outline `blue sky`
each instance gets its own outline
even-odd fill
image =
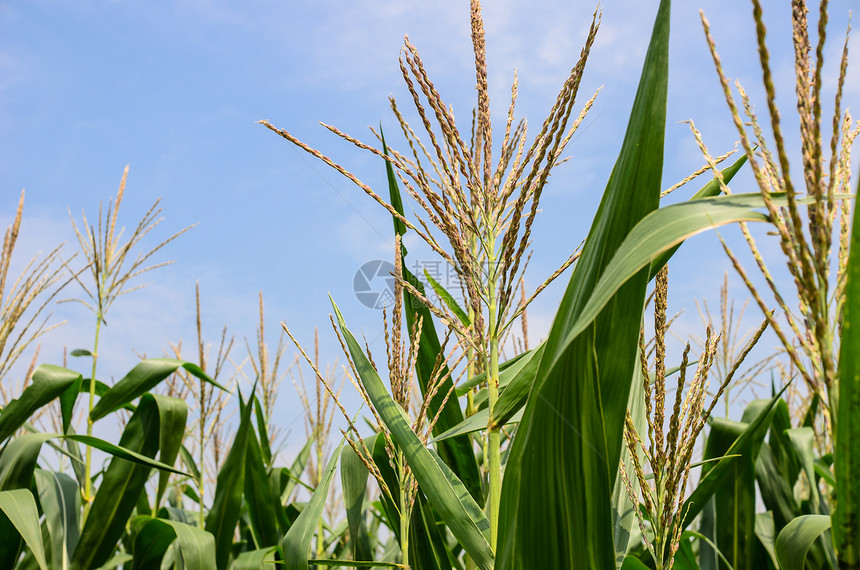
[[[391,218],[347,181],[255,123],[262,118],[286,129],[339,161],[370,185],[384,190],[384,171],[379,161],[337,139],[316,123],[321,120],[370,141],[367,125],[382,124],[395,148],[401,144],[386,98],[392,94],[409,109],[397,61],[404,34],[417,46],[437,87],[465,126],[475,100],[466,0],[417,3],[370,1],[129,2],[84,0],[76,2],[41,1],[0,3],[0,223],[9,224],[21,188],[27,191],[18,262],[63,240],[69,254],[76,249],[67,214],[96,216],[99,202],[114,196],[124,165],[132,165],[119,222],[129,227],[160,196],[165,219],[150,244],[193,222],[199,225],[165,249],[160,259],[177,262],[145,278],[152,285],[118,301],[109,318],[102,351],[104,376],[121,377],[137,360],[134,351],[159,356],[170,341],[194,340],[193,290],[200,281],[206,330],[213,342],[224,324],[240,338],[253,339],[258,290],[265,294],[270,342],[274,343],[282,319],[309,345],[316,325],[322,329],[323,360],[334,361],[339,352],[327,327],[331,292],[353,329],[363,329],[375,352],[382,354],[380,313],[358,304],[352,290],[354,272],[366,261],[392,257]],[[526,283],[536,287],[585,236],[620,145],[656,9],[657,1],[605,0],[602,25],[580,91],[580,105],[601,85],[597,102],[567,151],[573,160],[557,169],[545,194],[534,237],[535,252]],[[698,8],[709,17],[727,73],[742,82],[763,110],[750,4],[747,0],[676,1],[673,7],[669,107],[664,188],[671,185],[704,162],[682,120],[694,119],[715,155],[732,148],[736,139],[702,35]],[[518,116],[528,116],[533,129],[542,121],[570,67],[576,62],[595,4],[537,0],[528,3],[505,0],[485,5],[492,108],[502,118],[515,67],[519,74]],[[702,333],[692,300],[707,297],[717,307],[723,272],[730,268],[713,234],[692,239],[672,264],[671,305],[686,310],[678,331]],[[788,2],[768,0],[765,6],[778,93],[789,133],[796,133]],[[71,322],[44,339],[41,361],[59,362],[63,348],[91,345],[92,318],[79,306],[63,305],[55,313]],[[832,1],[826,97],[829,102],[851,1]],[[535,303],[529,315],[533,343],[547,331],[567,276]],[[279,405],[287,425],[301,413],[288,382]],[[853,108],[860,97],[860,75],[851,68],[844,101]],[[705,182],[694,182],[671,199],[685,199]],[[731,289],[741,303],[747,294],[735,279]],[[745,172],[735,191],[752,190]],[[758,319],[757,310],[749,310],[750,326]],[[416,258],[433,259],[418,248]]]

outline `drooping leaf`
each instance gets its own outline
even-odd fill
[[[209,377],[195,364],[176,359],[164,358],[142,360],[123,378],[101,397],[99,401],[90,413],[90,418],[94,421],[102,418],[123,406],[130,403],[139,396],[149,391],[181,367],[192,375],[213,385],[225,391],[225,389]]]
[[[715,177],[691,197],[689,201],[692,202],[696,200],[718,196],[721,194],[721,186],[719,180]],[[681,245],[678,244],[660,254],[651,262],[649,274],[649,278],[653,279],[659,271],[668,261],[674,254]],[[745,153],[731,165],[720,172],[724,181],[727,185],[747,161],[747,157]]]
[[[32,381],[25,389],[20,398],[12,400],[0,413],[0,442],[4,441],[18,430],[37,410],[59,397],[81,377],[79,373],[57,366],[42,364],[33,372]]]
[[[660,3],[624,142],[583,249],[549,333],[541,363],[508,459],[503,485],[496,570],[521,570],[535,568],[614,568],[616,564],[613,537],[611,495],[620,460],[624,422],[632,379],[648,275],[647,264],[601,305],[602,309],[573,335],[574,326],[580,322],[590,296],[602,293],[597,282],[626,236],[641,219],[658,206],[661,185],[668,76],[669,0]]]
[[[831,517],[823,515],[802,515],[789,522],[777,537],[775,544],[775,551],[780,564],[783,570],[804,570],[808,550],[821,534],[831,527]]]
[[[208,532],[185,523],[166,519],[153,518],[143,526],[138,537],[148,535],[153,532],[163,535],[160,542],[167,538],[177,546],[185,570],[211,570],[216,567],[215,553],[216,549],[214,537]]]
[[[25,489],[16,489],[0,491],[0,511],[12,524],[17,532],[23,539],[33,554],[41,570],[48,570],[39,522],[39,516],[35,500],[31,492]],[[11,542],[11,537],[5,535],[2,540]]]
[[[493,554],[488,542],[489,523],[469,493],[463,497],[452,483],[453,471],[444,472],[404,418],[404,412],[394,401],[353,335],[347,328],[338,307],[332,302],[337,321],[362,383],[375,409],[389,430],[396,445],[403,451],[421,489],[434,509],[441,517],[454,535],[480,568],[490,570],[493,566]]]

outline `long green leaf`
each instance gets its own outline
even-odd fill
[[[250,428],[248,432],[247,451],[245,462],[244,496],[252,531],[256,539],[258,548],[264,548],[277,545],[280,538],[276,508],[283,508],[276,501],[272,492],[264,463],[262,452],[254,430]],[[265,432],[265,426],[260,429]]]
[[[25,389],[20,398],[12,400],[0,413],[0,443],[16,432],[37,410],[59,397],[81,377],[79,373],[57,366],[42,364],[33,372],[32,381]]]
[[[831,527],[831,517],[823,515],[802,515],[789,522],[777,537],[775,544],[775,551],[780,564],[783,570],[804,570],[808,550],[821,534]]]
[[[722,189],[718,178],[715,177],[690,198],[690,202],[697,200],[718,196],[721,194]],[[668,261],[674,254],[681,245],[678,244],[660,254],[651,262],[649,274],[649,279],[653,279],[657,273]],[[721,175],[725,184],[728,184],[747,161],[747,157],[744,153],[740,158],[736,160],[733,164],[721,171]]]
[[[431,504],[478,566],[484,570],[490,570],[493,566],[493,554],[487,539],[489,523],[482,513],[475,521],[476,514],[481,511],[468,492],[464,497],[452,483],[453,473],[443,471],[404,418],[404,413],[391,397],[382,381],[353,335],[348,329],[338,308],[332,300],[334,312],[361,381],[375,409],[390,431],[395,444],[403,451],[421,489]]]
[[[76,481],[64,473],[50,472],[39,469],[35,471],[35,478],[39,496],[39,502],[45,515],[45,521],[50,536],[51,552],[51,565],[54,570],[63,570],[68,567],[69,558],[77,544],[80,534],[79,530],[81,507],[80,491]]]
[[[834,465],[838,496],[833,517],[833,534],[840,565],[850,568],[860,568],[860,445],[860,345],[860,212],[855,203],[849,258],[846,271],[847,281],[845,292],[839,360],[838,389],[830,392],[831,405],[836,409],[836,416],[833,420],[835,436]],[[838,393],[836,406],[832,397]],[[858,193],[860,193],[860,181],[858,181]]]
[[[369,472],[364,463],[351,447],[347,447],[342,451],[340,460],[341,468],[341,482],[344,504],[346,509],[349,528],[349,537],[353,558],[357,560],[371,560],[372,555],[364,521],[365,515],[365,510],[364,506]],[[365,444],[368,449],[373,449],[378,433],[365,440]]]
[[[72,555],[71,570],[87,570],[98,567],[105,563],[115,551],[117,542],[124,533],[126,524],[140,497],[151,470],[150,466],[133,462],[114,456],[104,474],[88,514],[77,545]],[[119,447],[147,458],[153,458],[158,451],[160,438],[159,407],[154,396],[144,393],[135,412],[130,419],[119,440]]]
[[[243,404],[240,394],[240,405],[241,409],[240,422],[232,446],[218,475],[213,503],[205,521],[205,530],[211,533],[215,538],[216,557],[218,570],[226,570],[232,549],[234,533],[239,519],[244,487],[245,465],[253,405],[249,400],[247,405]]]
[[[611,499],[620,460],[624,420],[627,408],[648,278],[647,267],[608,297],[600,316],[569,339],[591,296],[600,294],[598,280],[626,236],[641,219],[658,206],[661,185],[668,77],[668,54],[670,1],[661,1],[624,141],[585,244],[551,328],[537,376],[511,448],[503,484],[496,570],[516,570],[538,568],[615,568]]]
[[[327,500],[329,488],[332,481],[341,451],[345,442],[342,441],[330,458],[319,484],[308,503],[281,541],[281,545],[287,570],[308,570],[308,555],[312,539]]]
[[[0,511],[9,519],[32,552],[41,570],[48,570],[39,523],[39,516],[35,500],[31,492],[25,489],[0,491]],[[6,541],[12,538],[7,536],[1,540]]]
[[[195,364],[176,359],[164,358],[142,360],[123,378],[107,392],[101,398],[90,414],[90,418],[94,421],[104,417],[123,406],[130,403],[139,396],[149,391],[178,369],[183,368],[191,374],[223,390],[225,389],[210,378]]]

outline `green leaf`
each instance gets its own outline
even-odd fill
[[[706,534],[734,568],[752,568],[755,554],[755,459],[751,449],[747,448],[744,453],[727,464],[725,476],[714,492],[714,520],[713,531]],[[723,457],[749,424],[731,421],[723,418],[714,418],[711,422],[710,432],[707,439],[704,456],[707,459]],[[702,556],[712,556],[715,552],[708,546],[702,545]],[[711,467],[707,465],[704,472]]]
[[[281,549],[277,546],[272,547],[243,552],[236,557],[232,570],[263,570],[276,568],[275,556]]]
[[[272,452],[267,430],[267,426],[270,421],[266,417],[263,407],[258,397],[254,396],[253,400],[255,409],[255,413],[261,453],[264,464],[267,468],[271,466],[272,458]]]
[[[215,538],[216,557],[218,570],[226,570],[232,549],[234,533],[239,519],[244,486],[245,466],[251,421],[252,406],[250,401],[246,406],[243,402],[240,393],[240,422],[231,448],[218,474],[215,494],[211,508],[205,520],[205,530],[211,533]]]
[[[141,495],[151,472],[151,466],[127,460],[122,456],[112,458],[102,478],[83,527],[80,538],[71,558],[71,570],[87,570],[101,566],[113,555],[118,541],[125,532],[125,526]],[[153,459],[159,450],[160,430],[159,406],[154,395],[144,393],[135,412],[129,420],[120,438],[118,448],[139,457]],[[75,436],[80,441],[87,436]]]
[[[610,293],[593,316],[583,315],[590,297],[603,295],[597,280],[608,271],[610,259],[637,223],[658,206],[661,187],[667,92],[670,1],[663,0],[660,4],[623,145],[583,249],[549,333],[538,373],[510,451],[503,484],[496,570],[516,570],[538,568],[615,568],[611,499],[620,460],[623,429],[634,369],[648,277],[647,261],[626,284]]]
[[[839,357],[838,390],[830,390],[831,407],[837,412],[833,418],[834,444],[834,463],[837,497],[836,506],[833,515],[833,535],[840,566],[851,568],[860,567],[860,445],[860,345],[860,220],[860,209],[855,206],[849,256],[846,272],[846,283]],[[858,181],[858,193],[860,193],[860,181]],[[834,404],[834,395],[838,396]]]
[[[332,301],[337,321],[361,381],[375,409],[388,428],[395,443],[404,453],[422,491],[427,497],[435,511],[440,515],[456,538],[480,568],[490,570],[493,566],[493,554],[488,542],[489,523],[482,512],[478,520],[474,520],[475,512],[481,511],[468,492],[464,497],[452,483],[451,477],[456,478],[451,471],[446,472],[442,470],[436,460],[424,446],[405,419],[402,410],[391,397],[382,381],[353,335],[347,328],[336,304]]]
[[[341,483],[344,505],[346,510],[349,529],[350,544],[353,558],[357,560],[371,560],[372,554],[364,520],[365,516],[364,506],[369,472],[364,463],[350,446],[343,448],[340,459],[341,471]],[[368,449],[373,449],[378,433],[365,440],[365,444]]]
[[[689,524],[701,511],[716,491],[730,480],[733,471],[732,462],[737,459],[736,455],[756,457],[759,448],[770,425],[774,409],[779,401],[785,387],[774,398],[770,399],[767,404],[758,408],[756,417],[747,424],[724,453],[720,454],[723,458],[715,464],[708,463],[704,470],[701,478],[697,486],[686,500],[681,511],[685,513],[684,525]]]
[[[432,444],[449,438],[478,431],[485,430],[489,422],[489,408],[482,408],[467,418],[462,422],[436,437],[431,440]],[[524,411],[521,406],[515,413],[498,424],[500,426],[516,424],[520,422]]]
[[[621,477],[617,477],[615,481],[611,499],[616,566],[622,567],[634,524],[638,524],[636,513],[638,503],[631,499],[626,486]],[[628,409],[637,433],[647,433],[647,420],[644,396],[644,379],[642,374],[641,367],[635,367],[629,398]],[[634,471],[633,459],[625,446],[622,450],[622,468],[630,475],[629,479],[633,493],[637,496],[640,490],[640,486],[638,478],[632,475]],[[637,452],[640,466],[642,463],[642,453],[637,447]]]
[[[16,432],[36,411],[60,396],[82,376],[78,373],[57,366],[42,364],[33,372],[32,381],[23,392],[20,398],[12,400],[3,410],[0,414],[0,442],[5,440]]]
[[[281,544],[287,570],[308,570],[308,556],[313,536],[319,521],[328,496],[328,492],[341,451],[345,442],[342,441],[336,449],[329,460],[318,486],[310,500],[284,537]]]
[[[225,389],[209,377],[195,364],[176,359],[164,358],[143,360],[101,397],[98,403],[90,413],[90,418],[94,421],[102,418],[123,406],[130,403],[139,396],[149,391],[178,369],[183,368],[189,373],[223,390]]]
[[[188,406],[184,400],[160,395],[154,395],[159,411],[160,426],[159,431],[159,458],[162,463],[170,466],[174,465],[181,449],[187,421]],[[157,510],[167,486],[171,472],[162,469],[159,473],[159,480],[156,495],[155,507]]]
[[[142,527],[140,534],[144,534],[154,529],[170,538],[171,543],[175,540],[181,554],[184,570],[210,570],[216,566],[215,554],[216,548],[214,537],[206,531],[184,523],[165,519],[153,518]]]
[[[437,357],[441,350],[441,345],[435,329],[432,315],[425,305],[413,296],[408,290],[404,290],[404,305],[408,330],[412,330],[419,318],[422,320],[418,350],[415,365],[417,380],[422,394],[426,394],[434,378],[444,378],[428,406],[428,417],[439,416],[433,430],[433,435],[438,435],[463,421],[463,414],[457,398],[445,398],[453,386],[452,375],[449,375],[445,363],[441,371],[435,371]],[[468,435],[462,435],[439,443],[437,447],[439,454],[463,482],[473,498],[479,503],[483,503],[482,479],[479,473],[471,439]],[[386,161],[386,170],[391,205],[403,216],[404,211],[399,189],[393,169],[390,163]],[[406,268],[406,248],[402,247],[402,266],[403,278],[423,294],[425,286]],[[403,222],[392,216],[395,232],[402,236],[406,233],[406,228]],[[387,147],[383,136],[383,150],[387,154]]]
[[[79,526],[80,522],[81,504],[80,491],[76,481],[64,473],[50,472],[39,469],[34,472],[39,496],[39,502],[45,515],[45,521],[50,536],[51,546],[51,565],[54,570],[62,570],[68,566],[68,561],[77,544],[80,534]]]
[[[776,556],[775,547],[776,532],[775,527],[773,514],[770,510],[766,512],[756,514],[755,529],[756,536],[762,546],[766,552],[769,560],[774,568],[778,568],[778,561]]]
[[[824,515],[802,515],[789,522],[777,537],[775,544],[776,555],[783,570],[804,570],[808,550],[821,534],[831,527],[831,517]]]
[[[312,434],[308,439],[300,451],[296,456],[289,469],[290,476],[288,481],[282,492],[280,497],[282,505],[286,506],[290,496],[295,488],[307,465],[312,447],[316,437]]]
[[[16,489],[0,491],[0,509],[13,525],[32,552],[41,570],[48,570],[39,523],[39,516],[35,500],[31,492],[25,489]],[[4,536],[3,541],[7,541],[12,537]]]
[[[312,564],[320,566],[346,567],[365,568],[402,568],[402,565],[397,563],[385,562],[363,561],[331,560],[321,560],[316,559],[308,561]]]
[[[281,536],[275,509],[281,507],[274,498],[258,440],[253,429],[248,429],[248,435],[245,468],[244,493],[251,528],[259,549],[277,545]]]
[[[690,202],[697,200],[718,196],[721,194],[721,186],[718,179],[715,176],[712,180],[690,198]],[[674,254],[680,246],[680,243],[658,255],[651,263],[649,274],[649,280],[654,278],[659,270],[663,267]],[[731,165],[720,172],[726,185],[730,182],[747,160],[746,154],[741,154],[743,155]]]
[[[768,221],[768,216],[756,210],[764,207],[763,198],[757,193],[707,198],[670,205],[652,212],[641,220],[629,233],[601,275],[592,295],[576,321],[567,334],[566,343],[572,342],[596,317],[620,288],[643,268],[648,267],[653,259],[694,235],[727,224],[736,222]],[[773,198],[780,203],[784,198],[784,194],[774,194]]]
[[[425,267],[424,274],[426,279],[436,294],[442,299],[449,309],[456,315],[458,319],[464,326],[469,327],[471,326],[471,320],[468,315],[459,305],[450,293],[430,275],[430,274]]]
[[[91,352],[89,350],[85,349],[72,349],[74,350],[70,351],[69,355],[73,357],[89,357],[93,356]]]

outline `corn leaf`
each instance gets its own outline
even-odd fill
[[[178,369],[183,368],[189,373],[225,391],[225,389],[209,377],[195,364],[176,359],[164,358],[142,360],[123,378],[102,396],[90,414],[90,418],[95,421],[130,403],[139,396],[149,391]]]
[[[250,526],[259,548],[276,546],[281,538],[276,509],[282,509],[281,505],[276,502],[270,484],[259,443],[253,429],[249,429],[247,439],[247,453],[245,461],[244,493]],[[266,431],[264,426],[261,431]]]
[[[307,504],[280,543],[282,549],[287,570],[308,570],[308,555],[312,539],[323,510],[341,451],[345,442],[341,441],[329,460],[318,486]]]
[[[830,398],[837,394],[836,416],[833,420],[834,426],[834,458],[837,498],[833,519],[833,534],[840,565],[851,568],[860,567],[860,445],[860,345],[860,220],[860,209],[855,206],[849,256],[846,272],[847,280],[845,292],[839,360],[838,390],[831,390]]]
[[[38,490],[40,504],[45,515],[45,522],[50,536],[51,552],[51,567],[55,570],[63,570],[68,567],[68,560],[78,541],[80,534],[79,530],[81,507],[81,499],[79,487],[73,479],[64,473],[53,472],[37,469],[35,473],[36,486]]]
[[[460,481],[451,470],[443,470],[405,420],[403,412],[391,397],[382,381],[353,335],[347,328],[336,304],[332,301],[336,318],[350,354],[358,372],[360,380],[377,412],[390,431],[395,444],[403,451],[421,489],[434,509],[446,523],[451,531],[479,567],[484,570],[490,570],[493,566],[493,554],[488,542],[489,522],[473,499],[470,493],[461,493],[465,486],[457,485],[455,481]]]
[[[218,570],[226,570],[232,549],[234,533],[240,514],[244,487],[245,465],[251,423],[252,403],[244,404],[240,394],[240,422],[230,450],[218,474],[215,494],[212,506],[205,520],[205,529],[215,537],[216,560]]]
[[[79,373],[57,366],[42,364],[33,372],[32,381],[25,389],[20,398],[12,400],[0,413],[0,442],[5,440],[16,432],[37,410],[59,397],[82,378]]]
[[[354,560],[371,560],[372,554],[364,520],[365,514],[365,500],[369,470],[351,447],[347,447],[342,451],[340,460],[341,470],[341,481],[344,505],[346,509],[351,549]],[[378,433],[365,440],[365,444],[368,449],[373,449]]]
[[[48,570],[39,522],[39,515],[34,497],[28,489],[0,490],[0,510],[3,514],[12,524],[17,532],[23,539],[33,554],[41,570]],[[3,537],[3,542],[10,541],[8,535]]]
[[[496,570],[543,568],[612,568],[616,567],[611,502],[612,491],[620,460],[623,426],[630,392],[648,276],[647,267],[605,300],[600,316],[569,339],[569,333],[580,318],[590,295],[600,293],[597,283],[613,255],[632,228],[659,204],[668,79],[669,0],[661,1],[623,145],[582,252],[549,333],[541,363],[508,459],[503,486]]]
[[[789,522],[783,530],[778,534],[775,544],[775,551],[782,570],[804,570],[808,550],[821,534],[831,527],[831,516],[814,514],[800,516]]]
[[[471,320],[468,315],[459,305],[450,293],[430,275],[430,274],[425,267],[424,272],[425,277],[433,290],[445,303],[448,307],[457,317],[463,325],[467,327],[471,326]]]
[[[729,447],[725,453],[718,455],[722,457],[716,464],[708,463],[697,486],[686,500],[681,511],[685,513],[684,525],[689,524],[701,511],[716,491],[730,479],[731,463],[737,459],[736,455],[756,457],[773,416],[773,411],[781,397],[783,390],[768,401],[767,405],[757,408],[757,415],[744,428]]]
[[[718,196],[721,194],[721,186],[717,177],[716,176],[690,198],[690,202],[697,200]],[[653,279],[659,271],[668,261],[674,254],[681,245],[678,244],[663,252],[651,262],[649,274],[649,279]],[[740,158],[736,160],[733,164],[721,171],[721,175],[725,184],[728,184],[747,161],[747,157],[744,153]]]
[[[243,552],[236,557],[232,570],[263,570],[276,568],[275,557],[281,548],[277,546],[266,548]]]
[[[148,529],[156,529],[174,541],[180,551],[184,570],[210,570],[216,566],[215,554],[216,550],[214,537],[208,532],[185,523],[165,519],[155,518],[147,522],[141,530],[141,534]]]
[[[124,533],[126,524],[140,497],[151,470],[150,466],[132,462],[114,456],[103,476],[83,527],[79,541],[73,553],[70,566],[72,570],[87,570],[101,566],[113,555],[117,542]],[[130,419],[120,438],[119,446],[143,457],[154,458],[159,448],[161,423],[159,418],[161,406],[156,402],[156,397],[150,394],[144,394],[135,412]],[[183,401],[161,397],[172,401],[175,406],[186,406]],[[164,406],[169,406],[170,402],[164,402]]]

